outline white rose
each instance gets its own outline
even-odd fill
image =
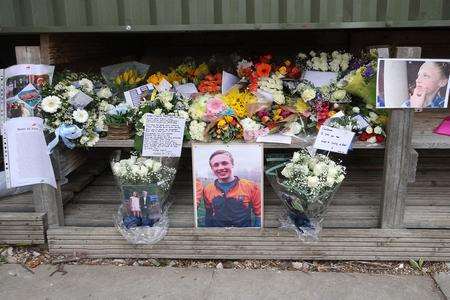
[[[303,125],[297,122],[291,122],[286,126],[286,130],[282,132],[284,133],[282,134],[291,135],[296,135],[300,133],[303,129]]]
[[[377,141],[375,136],[373,136],[368,139],[367,140],[368,143],[375,144]]]
[[[376,126],[374,129],[374,133],[380,135],[378,134],[382,134],[382,128],[380,126]]]
[[[75,121],[79,123],[84,123],[88,121],[89,116],[87,111],[83,109],[78,109],[74,111],[72,115]]]
[[[162,113],[162,109],[158,108],[154,110],[153,113],[155,115],[161,115]]]
[[[61,104],[61,100],[59,97],[55,96],[48,96],[43,99],[41,103],[41,106],[44,111],[48,113],[54,113],[60,108]]]
[[[330,185],[330,187],[334,185],[335,181],[335,178],[331,176],[327,176],[326,182],[329,187]]]
[[[300,59],[302,59],[302,60],[306,58],[307,57],[306,54],[302,53],[298,53],[297,57]]]
[[[326,170],[326,164],[322,162],[318,162],[320,163],[317,163],[314,167],[313,171],[314,175],[319,176]]]
[[[112,96],[112,92],[111,91],[108,87],[103,87],[105,88],[101,88],[97,93],[97,96],[100,98],[104,99],[109,98]]]
[[[92,81],[88,79],[84,78],[80,80],[79,83],[83,90],[89,93],[92,93],[93,91],[94,86]]]
[[[293,162],[299,162],[301,157],[299,152],[294,152],[292,159]]]
[[[302,100],[306,102],[307,102],[315,98],[316,96],[316,91],[313,89],[306,89],[302,92],[301,96]]]
[[[352,110],[354,113],[359,114],[360,112],[360,108],[358,107],[353,107]]]
[[[374,122],[378,119],[378,115],[377,114],[373,112],[369,112],[369,116],[370,120],[374,121]]]
[[[285,167],[281,172],[282,175],[287,178],[291,178],[294,174],[292,166],[292,164],[287,164]]]
[[[344,99],[346,96],[346,91],[344,90],[336,90],[332,95],[332,99],[336,101],[340,101]]]
[[[314,176],[311,176],[307,178],[307,183],[308,187],[313,188],[317,187],[319,183],[319,181],[318,177]]]
[[[337,183],[341,183],[345,178],[345,177],[342,173],[336,180]]]
[[[165,102],[164,105],[164,106],[167,110],[171,110],[173,108],[173,104],[169,102]]]
[[[299,171],[304,174],[308,174],[309,173],[309,169],[307,165],[300,165],[299,167]]]
[[[367,132],[365,133],[372,134],[373,132],[373,128],[370,126],[368,126],[365,131]]]
[[[156,172],[157,172],[161,169],[162,165],[160,162],[154,162],[153,167],[153,171]]]
[[[369,109],[373,109],[373,105],[369,104],[366,104],[366,108]]]

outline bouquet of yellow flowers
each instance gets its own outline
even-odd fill
[[[136,62],[126,62],[121,64],[112,65],[101,68],[101,72],[108,85],[116,94],[120,94],[136,87],[143,83],[150,66]]]
[[[225,116],[217,118],[215,121],[210,123],[206,129],[207,134],[209,138],[221,140],[226,143],[236,139],[243,139],[243,129],[237,118],[234,116],[229,115],[225,115]]]

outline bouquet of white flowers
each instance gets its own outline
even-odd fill
[[[292,228],[296,231],[299,238],[304,239],[310,238],[317,239],[320,231],[323,218],[331,199],[345,177],[345,167],[336,163],[325,155],[319,154],[312,156],[306,151],[294,152],[292,159],[274,156],[267,158],[268,167],[266,173],[277,195],[282,201],[287,211],[287,218],[282,219],[282,227]]]
[[[48,147],[55,147],[60,137],[67,148],[73,148],[76,146],[93,147],[99,139],[99,134],[107,130],[105,125],[106,113],[109,108],[112,94],[108,87],[102,86],[101,82],[90,77],[87,74],[66,72],[62,74],[62,78],[55,86],[44,86],[42,93],[44,97],[39,106],[40,115],[44,118],[46,130],[55,134],[56,138]]]
[[[127,159],[120,159],[120,152],[117,152],[111,163],[112,170],[121,189],[122,195],[122,202],[115,217],[115,224],[119,231],[130,243],[137,244],[152,244],[157,242],[163,238],[167,232],[169,222],[167,212],[169,206],[167,200],[172,182],[173,182],[176,172],[176,167],[172,166],[177,163],[177,159],[166,158],[166,160],[132,156]]]

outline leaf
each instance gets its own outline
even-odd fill
[[[412,269],[418,270],[420,271],[421,269],[419,265],[415,260],[411,259],[409,261],[410,265],[414,268]]]
[[[424,262],[424,260],[421,256],[418,261],[418,264],[421,270],[422,270]]]

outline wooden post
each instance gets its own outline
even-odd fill
[[[42,212],[47,213],[47,221],[48,225],[64,225],[64,220],[63,209],[60,185],[60,179],[58,150],[56,148],[51,158],[54,170],[55,170],[55,177],[57,185],[57,189],[55,189],[51,186],[47,184],[37,184],[33,186],[33,194],[32,198],[36,213],[37,212]],[[17,63],[20,64],[33,64],[47,63],[47,61],[43,61],[42,58],[47,56],[41,54],[41,46],[19,46],[15,48]]]
[[[406,197],[407,191],[407,185],[411,177],[411,170],[413,155],[411,144],[414,109],[391,109],[389,121],[387,128],[387,137],[385,152],[383,181],[384,187],[384,193],[383,202],[381,205],[381,228],[399,228],[403,227],[403,223]],[[421,54],[421,47],[397,47],[397,58],[418,58]]]

